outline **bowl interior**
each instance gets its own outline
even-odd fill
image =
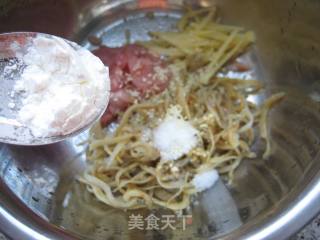
[[[194,205],[179,217],[174,216],[174,228],[168,227],[157,230],[130,230],[130,222],[134,216],[148,217],[152,214],[162,219],[173,214],[165,210],[151,211],[147,210],[131,211],[124,211],[111,208],[100,203],[79,184],[73,178],[83,170],[85,163],[85,144],[81,144],[88,138],[88,131],[66,141],[50,145],[37,147],[26,147],[0,144],[0,178],[4,188],[15,193],[17,206],[21,202],[40,218],[62,229],[72,236],[87,239],[188,239],[217,238],[223,236],[232,238],[236,231],[250,231],[253,227],[271,220],[279,214],[297,198],[304,188],[320,169],[318,158],[320,129],[319,121],[320,105],[319,61],[320,47],[318,26],[320,22],[319,7],[314,1],[252,1],[248,0],[194,1],[171,0],[165,1],[58,1],[48,1],[44,3],[40,1],[27,1],[23,7],[13,2],[0,9],[0,32],[17,31],[37,31],[60,35],[75,41],[90,49],[94,48],[87,39],[92,35],[100,37],[104,44],[113,47],[120,46],[126,43],[129,31],[131,41],[148,40],[148,31],[161,31],[171,29],[181,14],[182,6],[187,3],[205,7],[216,3],[219,8],[219,15],[223,22],[241,26],[255,31],[257,38],[256,44],[241,58],[255,67],[250,73],[240,77],[259,79],[266,85],[266,95],[280,91],[285,91],[287,95],[285,101],[271,112],[269,120],[272,139],[272,156],[267,160],[259,158],[243,161],[237,170],[234,182],[230,185],[219,182],[210,190],[200,195]],[[259,142],[254,146],[259,153]],[[262,99],[251,99],[258,102]]]

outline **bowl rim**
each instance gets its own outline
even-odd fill
[[[318,171],[310,181],[305,186],[301,186],[288,194],[287,198],[277,204],[264,219],[260,219],[262,223],[258,225],[252,221],[239,227],[238,229],[231,232],[231,235],[226,235],[218,238],[223,240],[236,239],[257,240],[262,239],[266,240],[281,239],[287,239],[297,232],[302,228],[320,212],[320,206],[319,202],[320,196],[320,172]],[[0,190],[1,194],[0,203],[0,230],[8,237],[14,239],[28,239],[32,240],[53,239],[81,239],[81,236],[78,235],[51,223],[46,221],[45,217],[39,215],[28,208],[26,204],[19,199],[9,187],[5,184],[4,180],[0,178]],[[293,200],[288,204],[291,196]],[[208,239],[217,239],[213,236]],[[300,188],[304,190],[299,192]]]

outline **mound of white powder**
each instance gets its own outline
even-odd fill
[[[102,111],[101,101],[107,102],[110,81],[109,77],[108,70],[99,59],[91,54],[88,50],[82,49],[76,50],[63,40],[55,37],[50,38],[41,36],[37,36],[30,41],[32,41],[23,58],[26,67],[14,88],[16,92],[23,92],[22,104],[17,117],[18,121],[31,129],[33,136],[40,137],[45,137],[63,135],[70,133],[85,125]]]

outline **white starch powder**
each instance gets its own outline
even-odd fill
[[[88,50],[82,49],[76,50],[63,40],[56,37],[49,38],[41,36],[37,36],[30,41],[32,41],[23,58],[26,67],[14,88],[16,92],[23,92],[22,105],[18,113],[17,119],[31,130],[33,135],[37,137],[45,137],[63,135],[73,132],[87,123],[101,112],[101,101],[103,100],[107,105],[107,100],[110,82],[108,70],[99,59],[91,54]]]

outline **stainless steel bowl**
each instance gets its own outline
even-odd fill
[[[312,0],[297,1],[293,0],[241,0],[192,1],[174,0],[143,0],[135,1],[129,0],[115,1],[109,0],[93,1],[77,0],[11,1],[0,1],[0,32],[17,31],[39,31],[63,36],[92,48],[88,41],[90,35],[99,35],[105,44],[115,47],[124,43],[126,32],[131,29],[132,40],[146,39],[148,30],[161,30],[170,28],[180,15],[181,7],[185,4],[208,6],[214,3],[219,6],[219,14],[224,22],[242,26],[254,30],[257,36],[257,43],[244,58],[254,64],[253,76],[263,81],[266,86],[266,94],[278,91],[284,91],[288,94],[286,100],[272,112],[270,117],[273,153],[269,160],[256,159],[243,161],[237,172],[235,182],[226,188],[221,182],[213,189],[199,196],[198,202],[187,214],[192,214],[192,221],[185,229],[145,230],[129,230],[128,223],[132,214],[147,216],[152,213],[161,216],[169,212],[130,211],[126,212],[107,207],[97,201],[74,181],[74,176],[83,170],[85,162],[84,155],[85,145],[78,144],[87,138],[87,132],[64,142],[40,147],[25,147],[1,144],[0,149],[0,230],[13,239],[193,239],[286,239],[298,230],[320,211],[320,158],[319,154],[320,128],[320,2]]]

